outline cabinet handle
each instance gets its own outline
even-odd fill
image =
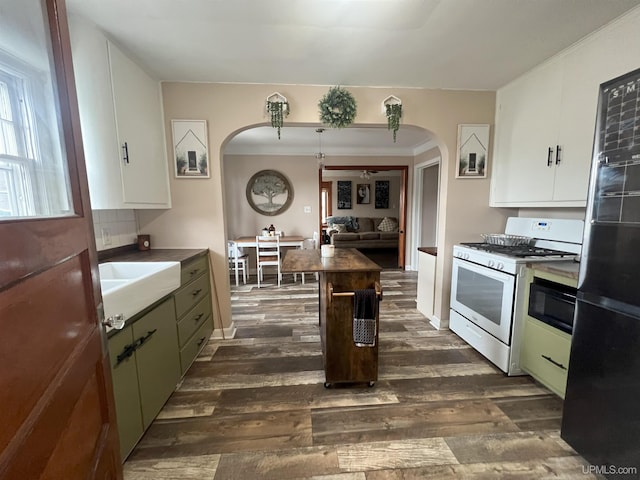
[[[123,350],[117,357],[116,367],[118,365],[128,358],[132,356],[134,352],[137,348],[137,343],[133,343],[133,344],[126,345],[123,349]]]
[[[553,163],[553,150],[550,146],[548,149],[547,166],[551,167]]]
[[[206,337],[203,337],[198,341],[197,346],[200,347],[206,339]]]
[[[559,144],[556,147],[556,157],[555,164],[558,165],[560,164],[561,160],[561,155],[562,150]]]
[[[563,364],[557,362],[550,357],[545,355],[541,355],[542,358],[548,361],[554,365],[564,370],[568,370],[567,369]]]
[[[189,274],[191,276],[192,276],[196,275],[199,271],[201,269],[194,269],[196,270],[192,270]]]
[[[157,330],[158,329],[154,329],[154,330],[148,332],[145,336],[141,337],[137,340],[136,341],[136,348],[137,348],[143,345]]]
[[[198,289],[194,291],[193,290],[192,295],[194,297],[196,296],[202,292],[202,289]]]
[[[201,313],[197,315],[193,318],[194,322],[198,322],[202,317],[204,314],[205,313]]]
[[[130,163],[129,159],[128,148],[128,144],[129,143],[125,142],[122,147],[123,153],[123,159],[126,164],[128,164]]]

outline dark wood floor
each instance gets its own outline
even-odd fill
[[[317,317],[317,285],[307,274],[307,285],[296,284],[286,275],[283,286],[258,289],[253,285],[232,287],[232,308],[237,334],[233,340],[211,340],[124,466],[126,479],[193,479],[238,480],[265,479],[388,480],[473,478],[478,479],[512,478],[525,479],[584,479],[596,477],[585,474],[587,463],[559,438],[562,401],[529,377],[507,377],[450,331],[436,331],[415,308],[416,276],[414,272],[382,271],[384,300],[381,304],[379,343],[379,380],[373,388],[357,385],[325,389]]]

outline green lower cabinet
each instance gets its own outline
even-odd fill
[[[177,337],[174,299],[171,297],[124,328],[109,338],[109,350],[112,373],[116,412],[120,443],[121,461],[125,460],[175,389],[181,375],[181,364]]]
[[[211,335],[213,330],[212,318],[209,316],[202,324],[194,334],[180,350],[180,355],[182,372],[185,373],[193,362],[200,351],[204,346]]]
[[[109,349],[116,413],[116,417],[120,441],[120,451],[122,462],[127,457],[143,434],[144,430],[142,416],[142,409],[140,401],[138,375],[135,356],[132,349],[133,341],[132,326],[128,326],[109,339]],[[130,350],[131,354],[127,355]]]
[[[135,354],[138,374],[143,423],[144,429],[148,428],[176,387],[181,375],[179,352],[176,330],[174,299],[171,297],[132,325],[134,340],[138,344]]]
[[[570,335],[547,325],[531,317],[526,316],[524,333],[521,354],[521,367],[539,381],[564,399],[565,394],[570,353],[571,337]]]

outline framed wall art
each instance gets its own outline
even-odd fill
[[[489,124],[462,124],[458,126],[457,162],[456,167],[456,178],[486,178],[488,157],[489,137]]]
[[[264,215],[271,216],[277,215],[287,210],[292,203],[294,193],[290,181],[281,173],[274,170],[262,170],[253,175],[247,183],[246,192],[246,198],[251,207],[257,212]]]
[[[357,204],[370,204],[370,184],[357,184]]]
[[[207,125],[206,120],[171,120],[172,127],[175,174],[176,178],[210,178],[209,165],[209,157],[207,137]]]
[[[375,209],[389,209],[389,190],[390,182],[387,180],[376,180],[375,183]]]
[[[337,209],[352,209],[352,181],[347,181],[337,180],[337,194],[338,192],[337,201]]]

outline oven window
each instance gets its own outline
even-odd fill
[[[460,303],[471,309],[497,325],[501,323],[504,288],[504,282],[483,275],[467,269],[461,266],[458,270],[456,300]]]

